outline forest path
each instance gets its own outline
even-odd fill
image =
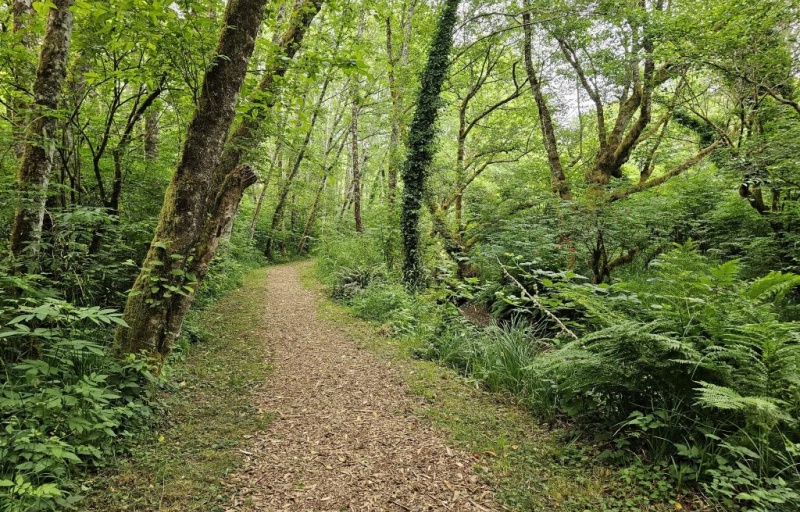
[[[331,324],[317,317],[318,293],[303,287],[300,276],[304,264],[291,264],[270,268],[267,287],[264,291],[266,336],[273,373],[259,395],[257,408],[274,417],[266,430],[257,434],[243,453],[247,454],[243,469],[230,478],[238,490],[233,510],[341,512],[372,511],[401,512],[439,510],[468,511],[498,510],[488,489],[479,483],[472,469],[473,462],[469,455],[447,447],[441,435],[426,424],[413,412],[422,405],[421,399],[412,395],[395,365],[357,347],[355,341]]]

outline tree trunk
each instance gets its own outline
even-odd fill
[[[465,108],[460,111],[460,128],[457,146],[456,165],[456,179],[455,218],[456,230],[459,238],[463,240],[464,227],[463,214],[463,198],[465,187],[465,170],[466,138],[465,125]]]
[[[31,35],[27,33],[29,19],[33,13],[33,0],[12,0],[13,33],[19,37],[19,42],[25,51],[20,52],[18,61],[14,63],[11,71],[14,83],[20,90],[27,90],[34,77],[35,70],[32,64],[28,61],[26,53],[32,48],[33,44]],[[25,148],[25,125],[28,103],[21,93],[11,98],[9,115],[11,123],[14,154],[19,160],[24,156]]]
[[[390,207],[394,206],[400,169],[402,165],[400,153],[401,136],[403,129],[403,92],[396,75],[397,70],[405,68],[408,64],[412,22],[417,0],[409,0],[402,21],[403,35],[399,55],[395,55],[393,41],[392,17],[387,15],[385,33],[388,64],[388,80],[392,107],[391,112],[391,128],[388,152],[387,195],[387,201]]]
[[[359,150],[359,128],[360,100],[359,89],[362,87],[356,78],[352,83],[350,92],[351,100],[351,122],[350,126],[351,144],[351,152],[353,187],[354,224],[356,233],[362,233],[363,229],[361,209],[362,207],[362,181]],[[361,41],[364,35],[366,11],[363,6],[360,10],[359,22],[357,32],[357,40]]]
[[[144,133],[144,159],[150,162],[157,161],[159,156],[160,122],[160,112],[158,108],[151,108],[145,117],[144,124],[145,124]]]
[[[327,181],[328,175],[326,171],[323,175],[317,188],[314,201],[305,224],[304,229],[299,241],[297,249],[298,255],[302,255],[306,247],[307,241],[313,228]]]
[[[256,181],[255,173],[248,167],[240,167],[232,171],[217,186],[211,187],[227,134],[234,118],[238,98],[268,0],[231,0],[227,4],[222,30],[213,63],[207,70],[194,116],[188,128],[182,156],[166,193],[153,241],[128,299],[123,316],[128,325],[117,330],[115,341],[118,352],[124,354],[144,351],[162,361],[167,357],[174,341],[180,333],[183,320],[193,299],[196,288],[203,280],[219,243],[225,222],[233,215],[245,189]]]
[[[524,40],[524,56],[526,72],[537,106],[541,128],[551,174],[551,185],[553,193],[558,195],[562,200],[571,200],[571,195],[562,165],[559,152],[550,110],[542,91],[541,83],[533,65],[532,52],[532,37],[531,16],[529,11],[524,11],[523,16]]]
[[[363,228],[361,210],[361,175],[359,149],[358,128],[359,107],[357,97],[352,101],[351,130],[351,150],[352,166],[353,188],[353,200],[354,212],[355,230],[358,234],[363,232]]]
[[[387,200],[390,207],[394,205],[397,186],[397,181],[399,166],[400,127],[402,110],[400,104],[401,98],[395,75],[396,60],[394,56],[392,38],[392,19],[389,15],[386,19],[386,44],[388,63],[388,77],[390,93],[392,103],[391,120],[391,131],[388,152],[388,183]]]
[[[18,181],[21,203],[16,210],[10,237],[11,252],[18,257],[27,245],[37,243],[40,239],[46,200],[56,143],[55,133],[58,123],[56,113],[66,72],[73,18],[70,8],[74,0],[56,0],[55,7],[50,10],[34,86],[34,98],[33,115],[27,129],[24,154],[19,168]]]
[[[419,221],[426,179],[434,154],[435,125],[440,107],[440,93],[448,70],[450,53],[453,43],[453,32],[457,18],[458,0],[446,0],[428,56],[428,60],[421,79],[421,88],[418,96],[416,109],[409,133],[408,154],[403,170],[404,185],[401,224],[404,252],[403,278],[409,287],[420,287],[423,283],[423,272],[419,244],[420,240]]]

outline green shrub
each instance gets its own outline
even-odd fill
[[[266,260],[263,254],[257,250],[249,238],[248,228],[245,223],[240,222],[235,224],[231,237],[219,250],[213,260],[208,273],[197,293],[193,305],[194,309],[203,309],[215,301],[241,286],[245,277],[249,272],[266,264]]]
[[[361,292],[351,295],[351,305],[358,316],[364,319],[380,323],[384,323],[394,319],[394,315],[401,310],[406,310],[412,307],[413,299],[402,284],[383,281],[376,281],[370,286],[371,279],[359,284]]]
[[[316,269],[317,273],[334,298],[348,303],[358,294],[369,287],[371,283],[387,278],[389,274],[381,247],[380,240],[367,235],[359,236],[331,234],[314,250],[317,257]]]
[[[152,389],[157,377],[153,375],[151,362],[131,354],[123,363],[112,357],[109,347],[82,337],[110,337],[112,327],[123,322],[116,310],[75,307],[66,302],[49,299],[37,304],[27,301],[0,332],[0,340],[36,347],[39,357],[34,359],[2,358],[0,386],[0,510],[11,512],[48,510],[73,507],[81,498],[71,480],[80,471],[101,465],[124,446],[123,440],[153,421]]]

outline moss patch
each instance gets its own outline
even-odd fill
[[[266,428],[270,418],[253,407],[253,394],[269,375],[270,369],[266,359],[265,338],[261,335],[267,270],[262,268],[248,275],[242,288],[230,294],[208,309],[191,314],[186,331],[199,341],[182,344],[184,357],[170,368],[171,378],[177,387],[163,396],[169,412],[162,426],[148,438],[137,443],[130,454],[109,471],[104,472],[85,484],[91,488],[85,509],[100,511],[146,510],[215,512],[226,510],[229,493],[224,484],[225,476],[238,467],[242,455],[239,451],[253,433]]]

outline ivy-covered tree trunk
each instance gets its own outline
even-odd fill
[[[434,153],[435,126],[441,102],[440,93],[448,70],[450,53],[453,43],[453,32],[457,18],[458,0],[446,0],[429,52],[426,67],[421,78],[421,88],[418,96],[415,114],[410,128],[407,157],[402,174],[404,184],[401,223],[404,253],[403,279],[409,287],[420,287],[423,283],[423,272],[419,244],[420,240],[419,221],[426,180]]]
[[[10,237],[11,252],[18,257],[28,244],[38,242],[41,235],[46,199],[56,145],[58,120],[56,114],[66,73],[73,19],[71,8],[74,0],[56,0],[48,15],[47,26],[40,54],[39,63],[33,88],[34,96],[31,119],[26,131],[24,151],[18,174],[18,185],[20,193],[20,204],[16,210]]]
[[[206,72],[198,104],[188,129],[182,155],[165,197],[153,241],[125,307],[124,318],[129,326],[118,329],[115,341],[119,353],[146,352],[162,360],[169,354],[174,340],[179,335],[184,317],[216,251],[225,222],[233,215],[245,189],[256,181],[256,176],[249,167],[239,167],[229,172],[222,182],[213,186],[213,174],[218,165],[226,137],[234,118],[237,101],[268,0],[230,0],[227,5],[215,60]]]

